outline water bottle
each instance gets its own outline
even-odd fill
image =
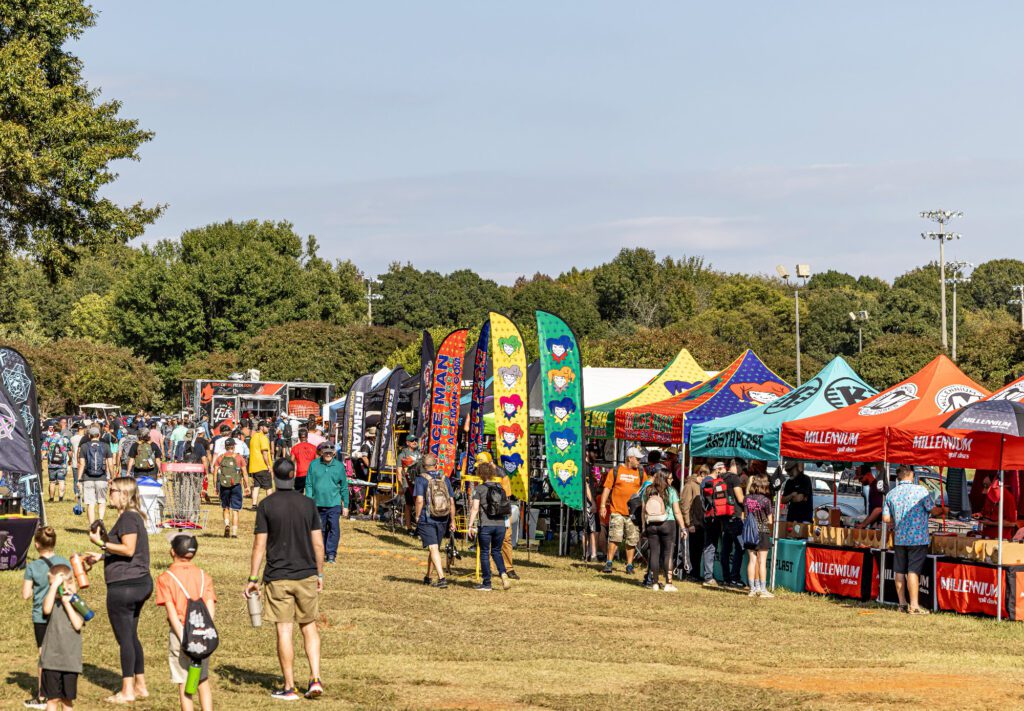
[[[87,573],[85,569],[82,556],[77,553],[73,553],[69,559],[70,565],[77,585],[79,589],[84,589],[89,587],[89,581]]]
[[[82,617],[85,622],[89,621],[93,618],[95,613],[77,593],[73,593],[69,601],[71,605]],[[58,592],[62,597],[65,593],[63,585],[58,588]]]
[[[195,694],[197,692],[200,681],[201,673],[201,663],[194,660],[191,660],[187,675],[187,678],[185,686],[185,693],[189,695]]]
[[[261,627],[262,623],[262,615],[263,609],[261,597],[257,591],[247,597],[247,606],[253,628]]]

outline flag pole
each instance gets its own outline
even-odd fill
[[[997,562],[997,577],[996,596],[997,618],[998,622],[1002,620],[1002,577],[1003,567],[1004,492],[1003,448],[1005,441],[1005,435],[1001,435],[1000,447],[999,470],[999,505],[998,509],[999,515],[998,525]]]
[[[781,509],[782,488],[775,495],[776,500],[775,507],[775,513],[773,529],[773,551],[772,556],[771,589],[774,593],[776,582],[778,546]],[[778,461],[779,473],[781,476],[785,476],[783,459],[781,455]]]

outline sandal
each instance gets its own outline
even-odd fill
[[[898,612],[904,614],[908,613],[909,609],[907,605],[898,605]]]
[[[914,608],[910,608],[908,611],[908,614],[913,615],[929,615],[930,611],[923,608],[918,607]]]

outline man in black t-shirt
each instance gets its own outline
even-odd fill
[[[859,528],[869,528],[877,526],[881,521],[885,496],[888,492],[889,488],[885,478],[876,478],[874,468],[869,464],[863,464],[858,468],[855,478],[862,486],[867,487],[867,517],[854,527]]]
[[[787,522],[793,522],[808,523],[812,522],[813,510],[813,485],[810,477],[805,474],[803,464],[798,462],[788,462],[786,466],[787,479],[784,485],[782,495],[782,503],[787,504]]]
[[[324,546],[320,518],[313,500],[295,490],[295,466],[290,460],[281,458],[274,462],[273,472],[276,491],[264,499],[257,508],[250,576],[245,589],[246,596],[259,593],[259,568],[266,556],[266,565],[263,572],[265,611],[267,619],[276,623],[278,652],[284,678],[284,689],[273,691],[271,696],[280,700],[295,700],[299,698],[294,682],[292,637],[294,624],[298,623],[302,633],[305,652],[310,665],[311,678],[305,696],[316,699],[324,692],[320,679],[320,640],[316,625],[319,595],[323,587]]]

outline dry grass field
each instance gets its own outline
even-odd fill
[[[1022,625],[942,614],[918,619],[871,605],[782,593],[774,600],[751,600],[744,595],[684,585],[677,594],[647,592],[623,573],[603,577],[594,567],[538,553],[516,565],[523,578],[510,592],[475,593],[468,575],[446,591],[423,587],[424,557],[417,542],[406,536],[393,536],[373,522],[344,522],[339,564],[329,567],[321,603],[325,696],[315,703],[322,708],[451,709],[729,709],[1024,709],[1024,667],[1019,663],[1024,634]],[[198,562],[213,575],[219,596],[217,619],[223,642],[212,660],[216,708],[252,711],[280,706],[267,693],[280,683],[272,628],[251,629],[240,592],[247,574],[250,536],[229,541],[212,535],[201,538]],[[29,605],[20,599],[21,572],[0,574],[1,645],[5,652],[0,708],[19,708],[34,686],[35,660]],[[98,614],[85,630],[85,671],[76,708],[95,709],[118,683],[117,652],[103,605],[104,587],[98,569],[85,596]],[[133,707],[165,711],[178,707],[165,662],[166,623],[161,610],[152,604],[141,626],[152,696]],[[72,516],[68,503],[53,508],[61,554],[88,549],[83,517]],[[168,564],[165,540],[151,538],[155,575]],[[299,654],[296,677],[305,681],[304,658]],[[254,514],[244,512],[243,528],[250,531]]]

